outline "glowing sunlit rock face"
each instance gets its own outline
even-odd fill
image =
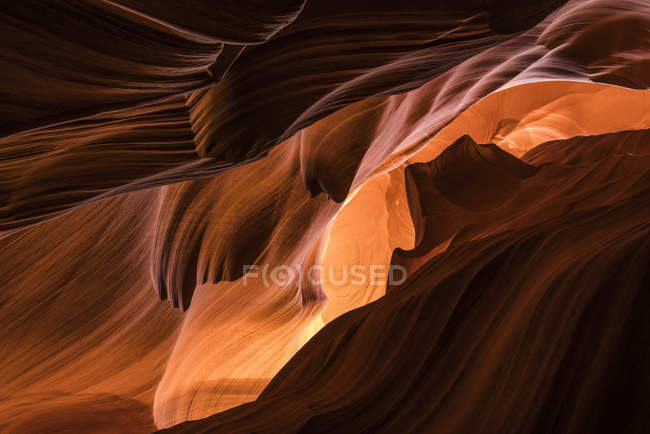
[[[7,2],[0,15],[0,95],[0,404],[0,432],[251,432],[647,433],[650,422],[650,95],[650,5],[646,0],[434,1],[272,0],[238,2],[87,0],[72,2]]]

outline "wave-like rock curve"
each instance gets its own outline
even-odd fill
[[[431,2],[285,0],[229,1],[72,0],[64,2],[16,1],[0,11],[0,67],[4,79],[0,84],[0,353],[0,432],[146,432],[169,427],[174,431],[271,432],[429,431],[440,432],[646,432],[648,326],[642,314],[647,289],[650,96],[650,8],[645,0],[546,0],[528,4],[510,0]],[[366,270],[400,266],[410,279],[397,283],[385,278],[350,281],[348,271],[354,267]],[[263,270],[312,269],[317,275],[290,275],[285,281],[270,280]]]

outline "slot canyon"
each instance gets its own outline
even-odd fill
[[[650,4],[647,0],[373,0],[28,0],[1,2],[0,27],[0,433],[416,433],[461,434],[649,433],[650,429]]]

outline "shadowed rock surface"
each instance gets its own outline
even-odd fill
[[[647,432],[649,407],[647,305],[650,196],[650,6],[646,0],[440,1],[301,0],[207,1],[97,0],[27,1],[3,4],[0,19],[0,370],[0,432],[151,432],[162,428],[182,432],[408,432],[464,433]],[[408,279],[400,284],[372,271],[402,266]],[[350,277],[358,267],[362,280]]]
[[[479,213],[470,233],[412,271],[408,281],[378,301],[343,315],[326,326],[287,363],[256,401],[200,421],[186,422],[163,432],[350,432],[510,432],[514,433],[646,431],[649,405],[647,368],[650,361],[650,324],[645,313],[650,282],[650,142],[647,130],[545,143],[524,157],[539,163],[537,175],[527,178],[527,201],[511,199],[499,213],[474,211]],[[431,178],[420,177],[415,183],[439,183],[440,172],[465,160],[466,167],[477,165],[481,146],[464,137],[431,163]],[[501,162],[509,175],[528,167],[512,158]],[[477,200],[494,188],[487,178],[473,190]],[[641,141],[635,153],[616,154],[622,143]],[[453,221],[468,211],[459,206],[460,215],[446,216]],[[587,158],[573,157],[585,146]]]

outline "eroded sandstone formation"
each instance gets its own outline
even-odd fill
[[[646,313],[650,283],[650,6],[645,0],[485,0],[380,2],[360,0],[186,1],[79,0],[10,2],[1,8],[0,105],[0,352],[0,431],[5,432],[279,432],[510,432],[514,433],[647,432],[650,422],[650,325]],[[405,270],[405,280],[369,279],[368,271],[393,267]],[[318,270],[286,275],[284,280],[269,278],[266,270]],[[353,265],[363,271],[361,282],[349,278]]]

